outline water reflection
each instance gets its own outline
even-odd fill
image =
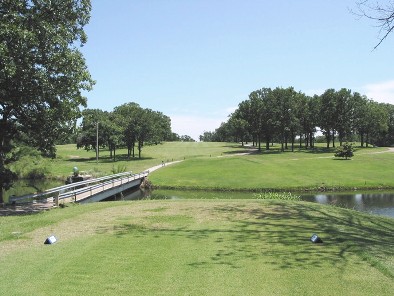
[[[48,189],[53,188],[64,185],[64,181],[58,180],[35,180],[24,179],[15,181],[10,189],[4,192],[4,200],[7,204],[10,196],[21,196],[38,192],[42,192]]]
[[[333,205],[345,208],[366,212],[373,214],[388,216],[394,218],[394,192],[381,193],[379,192],[371,192],[369,193],[348,193],[324,194],[320,193],[312,194],[301,194],[301,199],[305,201],[314,202],[325,204]],[[123,195],[123,199],[129,200],[150,199],[156,199],[160,200],[167,199],[250,199],[255,197],[252,192],[224,192],[202,191],[159,190],[149,191],[136,190]]]
[[[302,199],[306,201],[317,202],[323,204],[329,204],[346,208],[353,209],[370,213],[394,217],[394,193],[357,193],[355,194],[316,194],[302,195]]]

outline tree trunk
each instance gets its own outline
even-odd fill
[[[308,136],[309,136],[309,142],[310,148],[314,148],[313,133],[312,131]]]
[[[369,137],[369,133],[367,131],[366,136],[365,144],[366,142],[366,148],[368,148]]]
[[[138,141],[138,152],[139,160],[141,158],[141,154],[143,145],[143,141]]]
[[[285,148],[287,151],[288,147],[288,137],[286,133],[285,137],[285,141],[284,139],[285,144]]]
[[[294,148],[295,138],[294,133],[292,133],[291,138],[291,151],[294,152]]]
[[[362,131],[360,134],[361,147],[364,147],[364,134]]]
[[[301,150],[302,146],[302,134],[300,134],[299,137],[299,147]]]
[[[332,138],[332,147],[335,147],[335,132],[333,129]]]
[[[326,133],[326,138],[327,148],[331,147],[330,146],[331,137],[329,136],[331,135],[329,129]]]
[[[259,135],[258,140],[258,151],[261,151],[261,140]]]

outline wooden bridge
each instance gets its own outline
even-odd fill
[[[87,202],[94,202],[103,200],[121,193],[126,190],[136,187],[139,187],[144,179],[148,176],[149,171],[136,174],[132,174],[132,172],[127,172],[84,181],[58,187],[44,191],[44,192],[26,195],[18,197],[10,197],[8,201],[12,204],[45,200],[53,202],[56,207],[59,203],[74,202],[84,203]]]

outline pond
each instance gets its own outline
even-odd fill
[[[21,196],[38,192],[41,192],[51,188],[53,188],[64,185],[64,181],[58,180],[36,180],[22,179],[24,180],[20,180],[16,181],[10,189],[5,191],[4,196],[4,202],[8,204],[9,198],[9,197],[14,195],[17,196]]]
[[[301,199],[305,201],[314,202],[333,205],[374,214],[386,216],[394,218],[394,192],[369,192],[357,193],[354,192],[350,193],[321,193],[307,194],[303,193],[295,195],[301,195]],[[254,194],[250,192],[225,192],[203,191],[158,190],[150,192],[138,190],[125,193],[123,199],[129,200],[152,199],[249,199],[254,198]],[[5,192],[5,202],[8,202],[8,197],[13,195],[18,196],[42,191],[59,186],[64,185],[64,182],[60,180],[20,180],[15,183],[11,189]]]
[[[328,204],[350,209],[366,212],[372,214],[387,216],[394,218],[394,192],[373,192],[355,193],[331,193],[299,194],[304,201],[315,202],[323,204]],[[234,192],[190,191],[166,190],[155,190],[151,192],[136,190],[124,195],[124,199],[128,200],[151,199],[247,199],[254,198],[254,194],[250,192]]]

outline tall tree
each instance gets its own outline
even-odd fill
[[[369,101],[367,107],[366,121],[368,122],[366,129],[366,147],[370,143],[377,143],[379,138],[380,134],[388,131],[388,124],[389,119],[388,112],[387,108],[385,108],[385,104],[378,103],[373,101]]]
[[[67,123],[74,120],[80,116],[80,106],[86,106],[86,99],[82,95],[81,90],[90,90],[93,84],[84,59],[78,47],[83,45],[88,40],[83,28],[89,22],[91,7],[90,0],[61,0],[56,1],[44,0],[1,0],[0,5],[0,157],[0,203],[3,202],[2,189],[10,184],[13,175],[6,166],[8,162],[13,160],[9,156],[19,132],[28,134],[31,139],[39,139],[29,143],[35,146],[46,154],[54,155],[55,151],[54,144],[59,135],[58,131],[64,128]]]
[[[368,105],[369,101],[367,97],[365,96],[360,95],[359,93],[355,92],[353,95],[353,122],[354,132],[358,134],[361,143],[361,147],[364,147],[366,134],[368,128],[369,122],[367,119],[368,109]]]
[[[291,135],[292,130],[295,130],[295,126],[294,109],[295,105],[296,93],[293,88],[283,88],[277,87],[272,91],[272,95],[275,100],[276,110],[274,116],[277,122],[278,134],[281,144],[281,150],[284,151],[285,147],[287,150],[287,145],[288,139]]]
[[[83,148],[88,151],[91,150],[95,150],[97,159],[99,156],[99,148],[106,145],[107,139],[105,135],[108,118],[108,112],[97,109],[85,109],[82,113],[83,117],[80,133],[77,140],[77,148]]]
[[[114,108],[115,120],[117,121],[117,125],[122,127],[123,135],[123,140],[127,147],[128,151],[128,158],[136,156],[134,151],[137,138],[138,114],[142,108],[136,103],[130,102]]]
[[[336,93],[334,89],[328,89],[321,95],[320,100],[319,118],[320,118],[319,126],[326,138],[327,144],[328,149],[330,144],[331,138],[333,143],[333,148],[335,145],[335,127],[337,115],[336,112]]]
[[[334,128],[337,132],[340,145],[342,145],[343,141],[351,141],[352,123],[353,98],[351,90],[343,88],[335,93],[335,114],[336,120],[334,124]]]

